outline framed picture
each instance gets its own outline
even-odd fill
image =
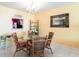
[[[12,28],[15,29],[19,29],[23,28],[23,19],[12,18]]]
[[[50,17],[50,27],[69,27],[69,13],[64,13],[66,14],[55,15]]]

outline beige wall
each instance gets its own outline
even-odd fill
[[[36,19],[39,19],[39,32],[41,36],[44,36],[45,35],[50,31],[54,32],[54,38],[53,39],[55,43],[65,44],[66,45],[74,47],[78,47],[79,49],[79,3],[72,3],[68,5],[66,5],[52,9],[51,9],[47,11],[42,12],[38,14],[37,13]],[[61,14],[63,14],[64,13],[69,13],[69,28],[56,28],[52,27],[51,29],[50,25],[50,16]]]
[[[28,12],[23,11],[15,9],[10,8],[3,6],[0,5],[0,35],[1,35],[5,33],[16,32],[27,31],[29,28],[29,22],[30,18],[33,19],[34,19],[34,16]],[[12,18],[16,16],[14,15],[21,15],[23,20],[23,29],[12,29]]]
[[[0,34],[4,33],[8,33],[18,31],[27,31],[29,28],[29,21],[31,17],[31,20],[35,20],[33,19],[39,20],[39,32],[41,36],[45,36],[44,35],[48,34],[49,31],[51,31],[55,33],[53,40],[55,43],[59,43],[74,47],[78,47],[79,49],[79,3],[71,3],[73,4],[62,6],[63,7],[58,7],[47,11],[41,12],[40,13],[35,15],[35,17],[32,13],[32,16],[30,13],[14,9],[2,6],[0,6],[0,21],[1,19],[0,24]],[[70,24],[69,22],[69,28],[51,28],[50,25],[50,16],[61,14],[63,14],[64,13],[69,13],[69,20]],[[13,30],[15,29],[12,29],[12,20],[11,20],[14,16],[15,14],[22,15],[23,20],[24,24],[23,22],[24,28],[23,29],[19,29],[17,30],[18,29]]]

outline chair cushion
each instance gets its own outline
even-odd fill
[[[18,43],[20,47],[22,47],[26,46],[26,42],[22,41],[18,41],[17,43]]]

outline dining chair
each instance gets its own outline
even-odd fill
[[[28,39],[30,40],[27,40],[27,48],[28,56],[32,55],[31,54],[32,43],[32,39]]]
[[[47,36],[45,48],[50,49],[51,53],[53,54],[52,50],[50,44],[51,46],[52,37],[53,39],[54,33],[53,32],[49,32],[49,34]]]
[[[32,50],[31,48],[32,52],[32,55],[38,57],[36,56],[41,56],[39,57],[44,56],[45,43],[45,40],[42,40],[45,38],[37,38],[40,40],[34,40],[33,38],[32,43]]]
[[[13,33],[12,36],[14,40],[16,46],[16,50],[13,56],[15,56],[16,52],[21,51],[21,50],[25,52],[27,52],[27,46],[26,42],[22,41],[19,41],[17,37],[17,34],[15,33]]]

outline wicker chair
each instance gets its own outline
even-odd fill
[[[32,55],[31,54],[32,43],[32,39],[28,39],[30,40],[27,40],[27,46],[28,56]]]
[[[47,36],[45,48],[50,49],[51,53],[53,54],[52,50],[50,45],[51,45],[52,38],[54,34],[53,32],[49,32],[49,34]]]
[[[32,50],[31,48],[32,52],[32,55],[35,56],[44,56],[44,54],[45,42],[44,38],[39,38],[36,40],[33,39],[32,42]],[[39,40],[38,41],[38,39],[39,39]]]
[[[23,41],[21,42],[18,41],[17,34],[15,33],[13,33],[12,36],[14,40],[16,46],[16,50],[13,56],[15,56],[16,52],[21,51],[21,50],[25,52],[27,52],[27,46],[26,42]]]

